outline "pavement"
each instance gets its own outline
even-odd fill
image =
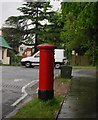
[[[79,70],[74,70],[73,69],[74,73],[72,71],[72,82],[69,90],[67,95],[64,100],[61,106],[60,110],[58,114],[57,119],[58,120],[69,118],[75,118],[75,119],[77,118],[82,119],[84,118],[89,119],[91,118],[96,119],[96,69],[79,69],[81,70],[77,69]]]

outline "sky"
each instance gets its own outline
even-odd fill
[[[6,19],[10,16],[16,16],[22,14],[16,9],[21,6],[22,6],[23,2],[23,0],[0,0],[0,28],[1,28],[3,24],[4,24]],[[60,8],[60,2],[59,2],[52,0],[51,1],[52,6],[53,4],[53,9],[58,10],[56,9]]]

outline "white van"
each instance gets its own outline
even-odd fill
[[[68,64],[68,60],[66,56],[65,55],[65,50],[63,49],[55,49],[54,52],[55,50],[54,54],[55,52],[54,56],[55,60],[55,68],[58,68],[56,69],[60,68],[61,65]],[[40,58],[39,60],[40,55],[40,51],[38,51],[38,52],[33,55],[34,56],[24,58],[21,60],[21,64],[27,67],[34,66],[40,65],[39,64],[39,62]]]

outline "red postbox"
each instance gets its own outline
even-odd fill
[[[56,47],[55,45],[49,44],[43,44],[39,45],[36,47],[40,49],[40,62],[39,77],[39,87],[38,94],[38,98],[44,101],[54,98],[54,88],[53,90],[54,82],[54,50]]]

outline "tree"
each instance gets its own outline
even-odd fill
[[[41,35],[45,33],[45,29],[47,25],[48,24],[43,24],[42,26],[41,21],[42,21],[46,19],[47,20],[51,19],[52,15],[53,17],[54,12],[52,11],[51,10],[50,2],[39,2],[38,0],[35,2],[27,2],[23,4],[23,7],[19,7],[18,9],[23,15],[15,17],[14,18],[13,20],[15,20],[13,21],[17,20],[17,23],[20,27],[21,25],[20,30],[23,32],[21,32],[24,39],[23,40],[23,41],[28,42],[32,44],[35,44],[35,53],[37,50],[36,46],[42,41],[39,41],[41,36]],[[11,18],[7,18],[9,19],[6,21],[11,23],[13,17],[9,17]]]
[[[96,64],[96,60],[98,52],[98,44],[97,42],[98,36],[97,32],[98,34],[98,19],[97,21],[98,17],[98,9],[97,5],[98,7],[98,2],[95,3],[95,2],[91,3],[87,3],[83,11],[79,17],[78,16],[78,21],[79,21],[77,25],[82,27],[82,29],[83,27],[85,32],[83,33],[82,34],[86,36],[87,39],[82,42],[84,42],[83,47],[86,48],[87,48],[86,55],[88,52],[90,56],[91,55],[93,59],[92,62],[93,66],[94,65]],[[81,31],[80,28],[79,31]]]
[[[98,15],[97,10],[98,12],[97,4],[98,6],[98,2],[90,3],[84,3],[80,2],[82,3],[62,3],[62,17],[64,22],[64,26],[61,33],[61,38],[64,39],[65,46],[69,49],[75,49],[78,53],[84,55],[82,54],[87,54],[89,50],[89,55],[92,55],[93,57],[93,64],[95,64],[95,54],[97,50],[96,43],[96,41],[98,37],[97,33],[98,31],[98,22],[97,18]]]
[[[82,3],[62,3],[62,7],[61,7],[62,9],[62,14],[61,12],[62,16],[62,17],[64,24],[64,26],[61,33],[61,37],[64,41],[65,45],[67,48],[67,49],[71,50],[70,49],[72,50],[73,49],[77,50],[76,49],[80,48],[80,43],[78,39],[80,38],[77,36],[77,24],[76,26],[77,22],[77,18],[78,16],[82,11],[85,4],[86,3],[80,4]]]
[[[44,33],[42,37],[44,38],[43,43],[45,39],[45,42],[49,43],[54,44],[59,48],[62,48],[63,46],[63,42],[60,37],[61,27],[62,29],[63,23],[61,18],[61,14],[57,11],[57,13],[56,11],[52,17],[49,22],[52,23],[50,25],[46,26],[45,33],[46,31],[46,36]]]
[[[8,41],[9,44],[13,49],[16,54],[18,53],[18,50],[17,50],[19,46],[19,43],[22,41],[23,37],[19,27],[13,26],[12,27],[8,26],[7,27],[3,27],[2,30],[4,38]]]

